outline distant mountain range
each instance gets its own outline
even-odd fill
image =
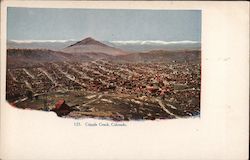
[[[201,43],[196,41],[187,41],[189,40],[181,41],[169,41],[171,42],[156,40],[149,40],[145,41],[139,40],[133,40],[129,41],[103,41],[100,43],[116,48],[132,52],[147,52],[153,50],[174,50],[195,49],[200,49],[201,47]],[[11,48],[30,49],[44,49],[57,50],[61,50],[70,45],[77,43],[77,41],[73,40],[23,40],[25,41],[17,40],[11,40],[7,42],[7,48]]]
[[[125,50],[133,52],[147,52],[153,50],[181,50],[200,49],[201,47],[201,46],[200,42],[194,41],[169,41],[171,42],[155,40],[142,41],[138,40],[136,41],[117,41],[105,42],[105,43],[110,45],[111,46]]]
[[[56,50],[60,50],[76,42],[75,40],[10,40],[8,41],[7,42],[7,48],[10,49],[45,49]]]
[[[134,52],[128,51],[124,49],[117,48],[113,46],[105,44],[90,37],[89,37],[79,41],[71,44],[60,50],[54,51],[50,49],[7,49],[7,59],[8,67],[13,67],[30,66],[39,65],[44,62],[50,62],[73,61],[90,61],[94,60],[103,59],[111,61],[124,62],[171,62],[175,61],[178,62],[189,61],[200,62],[200,49],[184,49],[178,48],[178,50],[165,50],[160,49],[160,47],[155,50],[151,50],[147,52]],[[156,42],[146,42],[143,44],[148,43],[145,45],[151,45]],[[136,45],[140,45],[142,44],[136,41]],[[58,43],[56,42],[48,42],[51,43]],[[170,44],[176,44],[175,42]],[[165,43],[163,42],[157,42],[160,43]],[[120,41],[116,43],[121,43]]]

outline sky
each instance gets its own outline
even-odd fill
[[[136,10],[92,9],[75,9],[33,8],[20,8],[8,7],[7,16],[7,40],[70,40],[68,39],[79,40],[89,37],[93,37],[95,39],[105,41],[112,41],[145,40],[179,41],[187,40],[200,42],[201,38],[201,10]]]

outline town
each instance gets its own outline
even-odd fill
[[[76,109],[66,114],[58,114],[62,116],[77,118],[88,117],[95,117],[118,120],[143,119],[168,119],[192,116],[199,116],[200,112],[200,84],[201,80],[200,73],[200,64],[194,62],[172,63],[121,63],[100,59],[87,62],[46,62],[34,67],[12,68],[7,70],[7,82],[6,99],[13,105],[20,108],[28,108],[42,110],[51,110],[56,105],[57,101],[61,99],[65,105]]]

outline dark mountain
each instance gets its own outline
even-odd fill
[[[87,38],[77,42],[76,43],[71,45],[67,47],[60,51],[67,53],[71,53],[83,55],[87,55],[91,57],[91,53],[95,54],[94,58],[98,58],[97,54],[98,56],[99,54],[101,59],[104,55],[104,57],[114,56],[125,55],[129,53],[124,51],[123,50],[112,47],[109,46],[93,39],[94,38],[89,37]]]
[[[109,47],[109,46],[102,43],[98,41],[97,41],[94,39],[90,37],[86,38],[71,45],[65,48],[76,46],[87,45],[97,45],[105,47]]]

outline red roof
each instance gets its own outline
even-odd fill
[[[61,99],[60,100],[59,99],[55,105],[55,109],[60,109],[63,104],[65,104],[65,100]]]

